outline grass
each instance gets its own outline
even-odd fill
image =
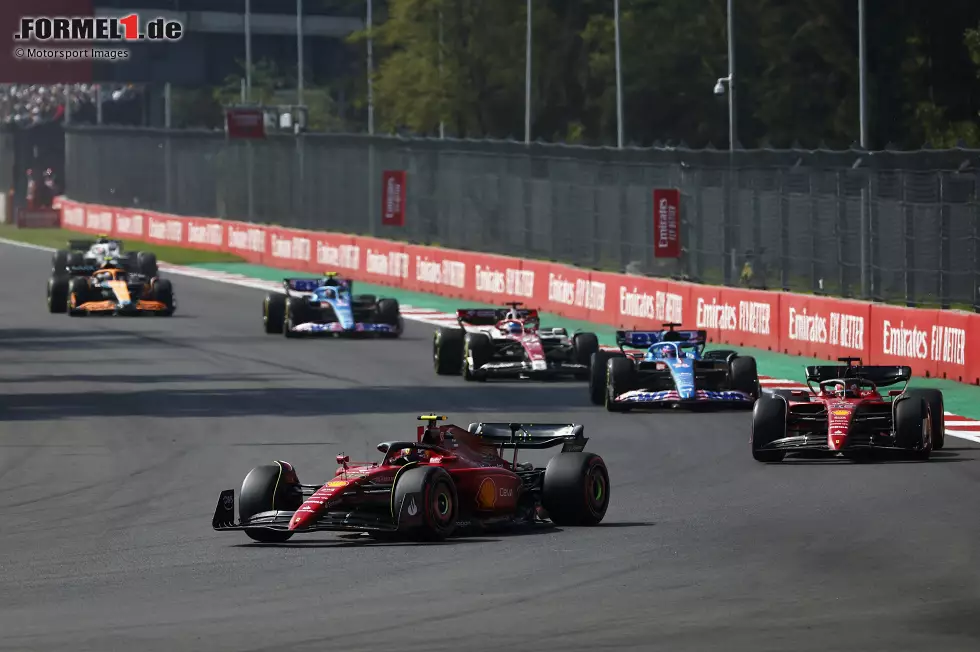
[[[154,252],[160,261],[178,265],[186,265],[202,263],[229,263],[244,262],[243,258],[229,253],[198,250],[156,244],[138,240],[124,240],[124,250],[129,251],[145,250]],[[0,238],[53,248],[64,248],[68,240],[93,237],[87,234],[56,228],[27,228],[21,229],[11,225],[0,224]]]

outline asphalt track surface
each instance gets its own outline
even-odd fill
[[[495,383],[477,386],[433,375],[430,362],[431,327],[412,323],[404,339],[390,342],[296,341],[261,334],[260,291],[175,276],[180,312],[173,319],[76,319],[46,313],[42,295],[50,254],[0,245],[0,417],[0,650],[341,650],[663,650],[678,651],[977,650],[980,646],[980,449],[955,438],[931,463],[855,464],[828,462],[760,466],[748,455],[748,414],[612,415],[588,405],[582,385]],[[603,526],[451,541],[440,545],[382,544],[325,534],[276,547],[250,544],[242,533],[213,533],[210,520],[220,489],[237,488],[250,467],[278,458],[293,461],[306,483],[327,477],[339,452],[374,459],[374,445],[394,434],[413,435],[416,415],[434,409],[457,421],[515,419],[584,423],[592,449],[606,458],[613,482],[612,505]]]

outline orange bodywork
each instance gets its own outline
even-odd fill
[[[88,312],[114,312],[121,301],[127,303],[132,300],[126,280],[126,270],[111,268],[100,270],[93,274],[93,278],[100,280],[112,289],[118,301],[107,300],[91,301],[77,305],[77,299],[74,293],[70,297],[72,310],[80,310]],[[169,309],[163,302],[148,300],[138,300],[132,306],[137,312],[163,312]]]

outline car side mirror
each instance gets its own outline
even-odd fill
[[[387,453],[389,449],[389,444],[387,443],[379,443],[376,448],[379,452],[383,453]]]
[[[897,397],[903,394],[905,390],[899,390],[893,389],[888,391],[888,393],[887,393],[889,397]]]
[[[337,455],[336,458],[336,462],[339,464],[345,464],[349,462],[350,460],[349,456],[343,455]]]

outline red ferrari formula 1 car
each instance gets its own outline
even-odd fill
[[[602,521],[609,503],[610,487],[606,465],[600,456],[585,452],[584,426],[571,424],[472,423],[467,430],[453,425],[438,426],[445,416],[421,415],[416,440],[384,442],[376,447],[384,455],[380,462],[351,464],[345,455],[336,456],[339,467],[328,482],[310,485],[300,483],[295,467],[284,461],[254,468],[245,478],[239,494],[239,522],[235,522],[235,490],[221,491],[213,519],[214,530],[242,530],[253,540],[265,543],[283,543],[295,534],[322,531],[349,531],[396,535],[425,540],[441,540],[453,534],[511,525],[529,525],[548,520],[559,526],[596,525]],[[544,449],[561,445],[562,449],[543,469],[517,462],[518,449]],[[510,460],[504,458],[505,450],[513,450]]]
[[[436,373],[442,375],[461,375],[467,381],[484,381],[491,378],[522,378],[551,379],[568,377],[586,381],[589,377],[589,367],[592,354],[600,350],[596,334],[582,332],[571,335],[563,328],[540,328],[538,310],[520,308],[521,302],[511,302],[510,308],[492,309],[471,308],[457,310],[458,328],[441,328],[435,333],[433,343],[433,360]]]
[[[941,391],[934,389],[907,389],[913,371],[907,366],[864,366],[858,358],[839,358],[845,365],[806,366],[806,379],[810,390],[778,390],[762,396],[754,405],[751,446],[754,460],[767,463],[782,461],[787,453],[804,453],[819,456],[844,457],[863,462],[878,451],[904,452],[922,460],[929,459],[932,450],[942,448],[944,444],[944,403]],[[890,390],[883,397],[878,388],[896,385],[904,382],[903,388]]]

